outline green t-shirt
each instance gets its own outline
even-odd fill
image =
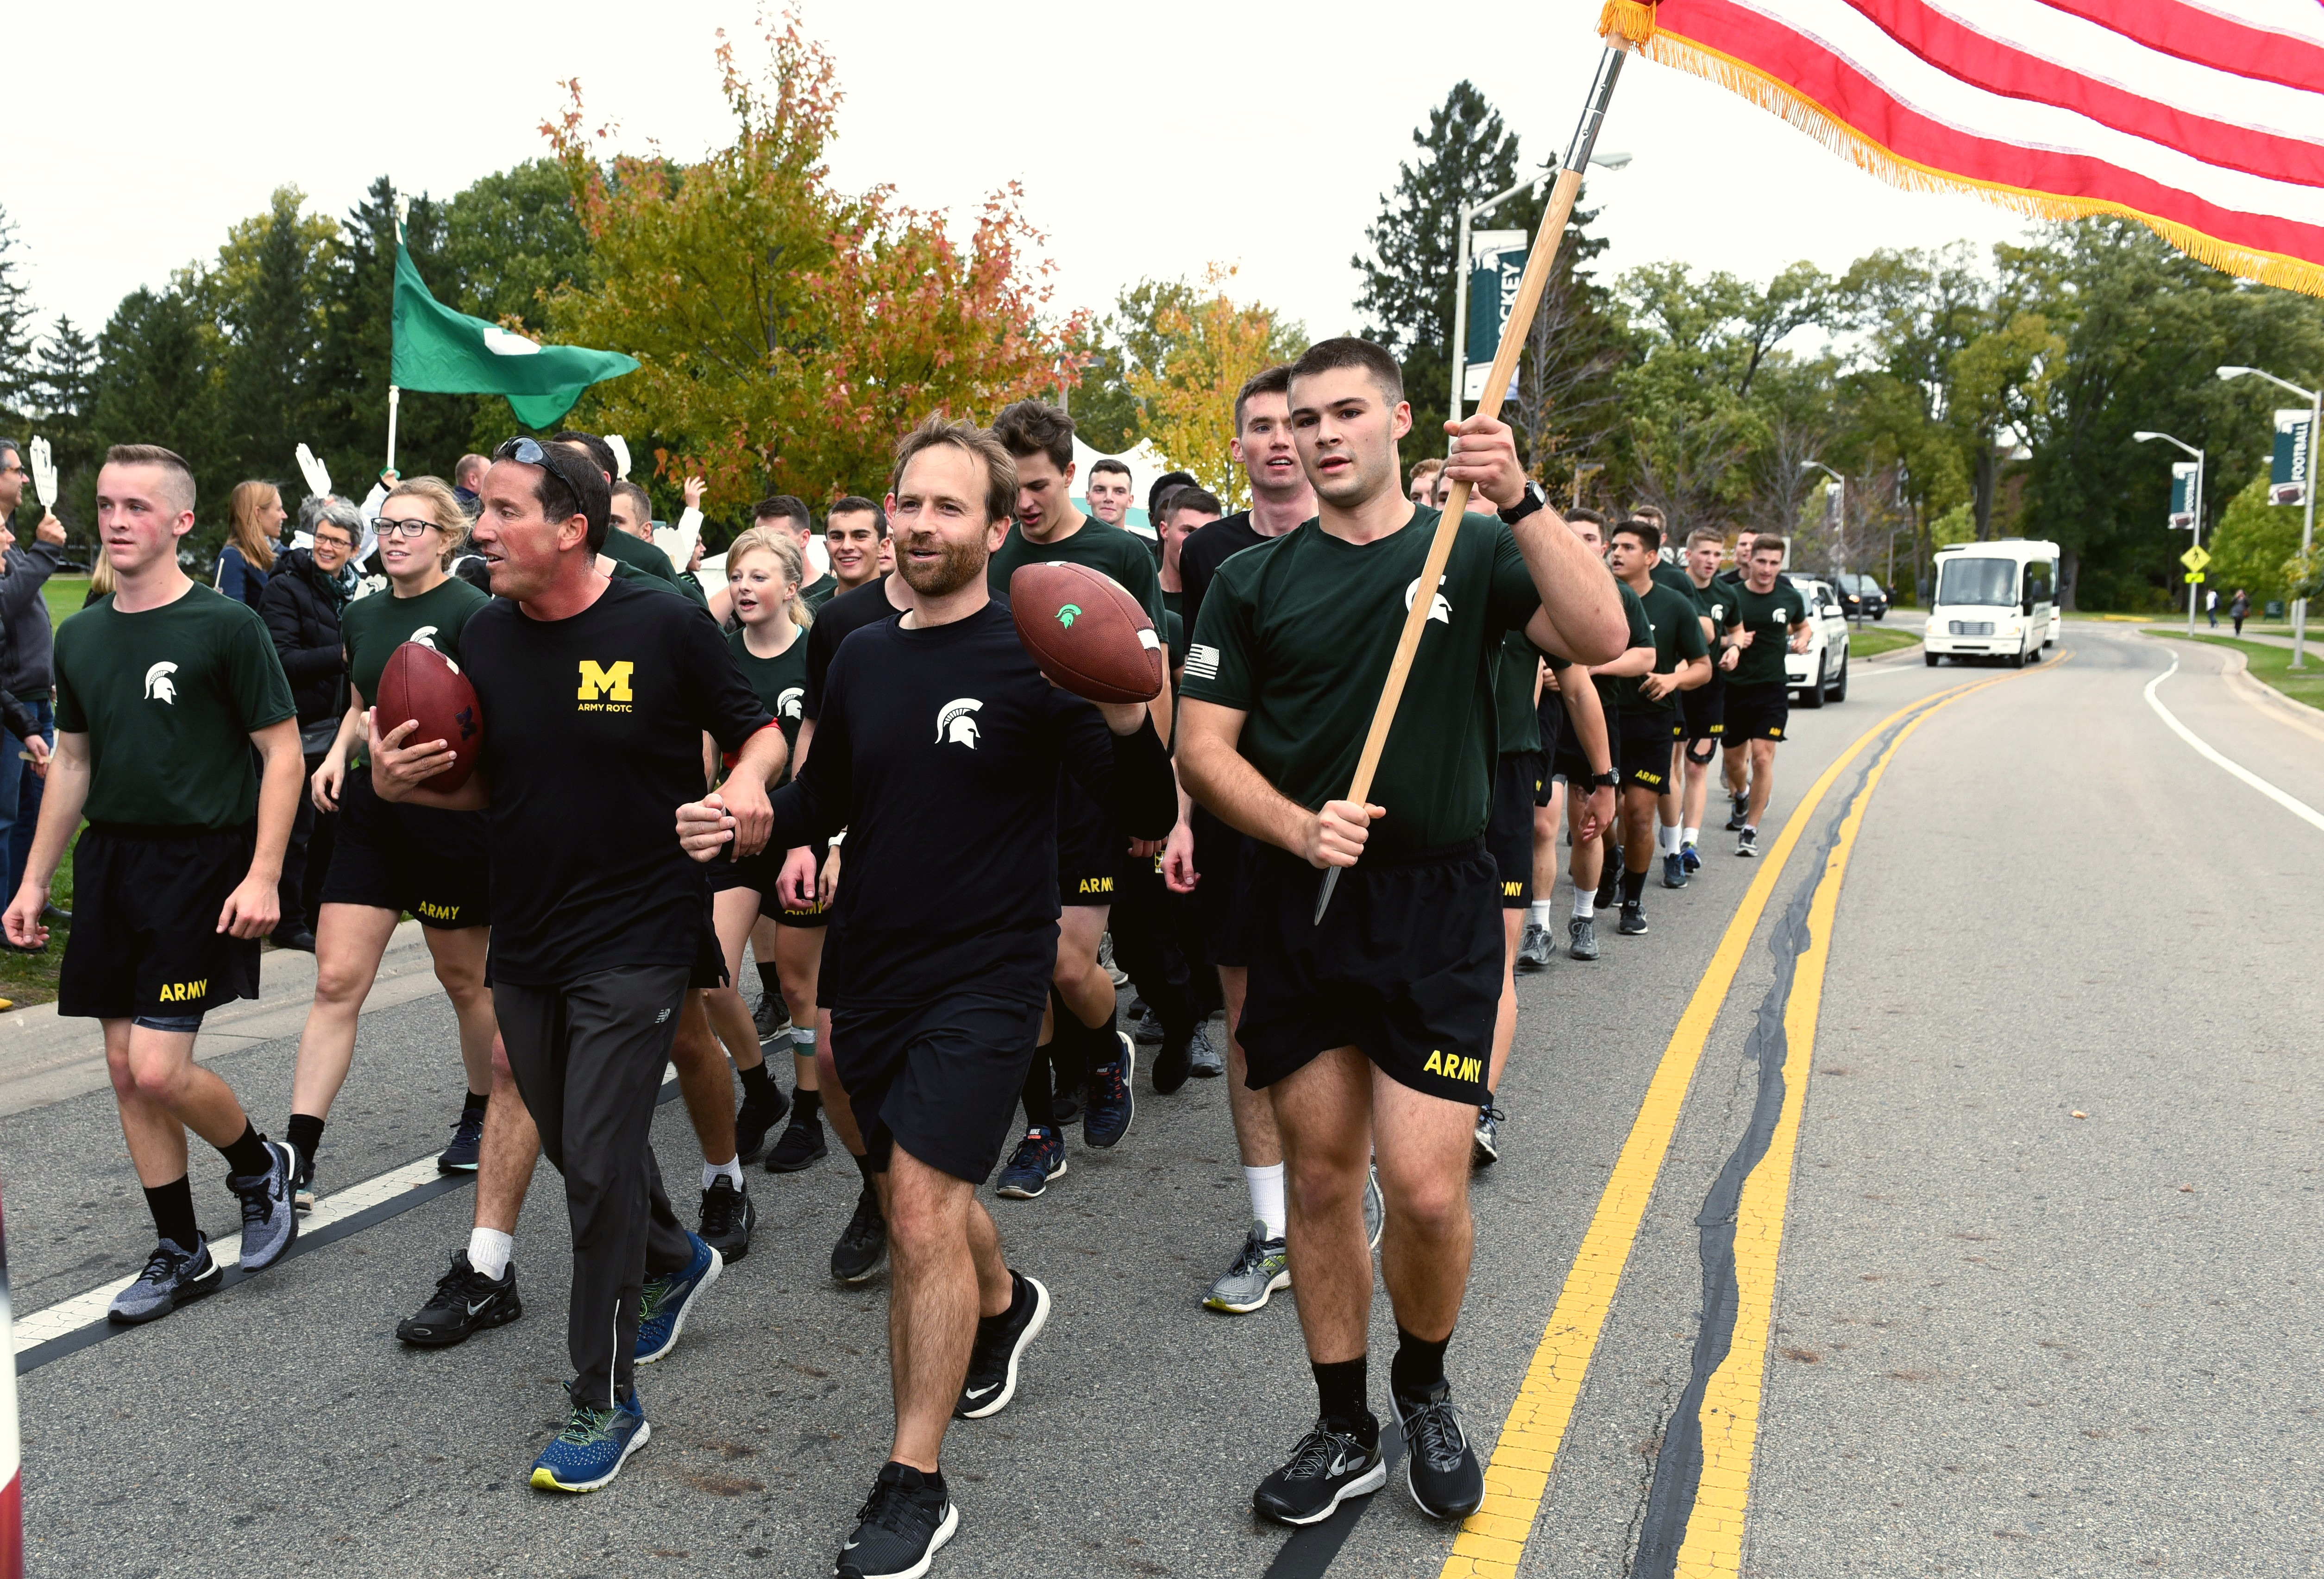
[[[378,683],[386,662],[397,646],[414,640],[438,651],[456,664],[460,662],[459,636],[469,617],[491,602],[490,596],[459,577],[448,577],[437,586],[416,597],[396,597],[392,587],[350,602],[342,613],[341,627],[351,683],[366,706],[376,701]]]
[[[1360,546],[1330,536],[1314,521],[1222,563],[1202,600],[1185,673],[1184,695],[1245,712],[1240,751],[1277,790],[1311,810],[1347,794],[1439,516],[1434,509],[1419,508],[1401,531]],[[1388,813],[1372,830],[1372,847],[1391,854],[1433,848],[1475,838],[1485,826],[1497,748],[1494,670],[1505,632],[1521,630],[1539,606],[1539,596],[1509,528],[1489,514],[1462,519],[1369,797]]]
[[[1592,675],[1592,681],[1599,692],[1602,708],[1610,723],[1618,714],[1635,709],[1640,701],[1640,679],[1635,676],[1602,677]],[[1629,633],[1626,649],[1654,646],[1654,635],[1643,605],[1637,593],[1618,578],[1614,578]]]
[[[1501,755],[1543,750],[1535,685],[1541,654],[1523,634],[1512,631],[1504,635],[1497,658],[1494,680],[1497,749]]]
[[[1080,528],[1068,537],[1044,543],[1030,542],[1013,523],[1000,550],[989,559],[988,589],[1005,599],[1011,574],[1022,565],[1047,562],[1069,562],[1084,565],[1112,577],[1143,605],[1157,634],[1166,631],[1165,610],[1157,564],[1151,552],[1139,539],[1093,516],[1085,516]]]
[[[835,577],[827,572],[801,589],[799,596],[811,612],[818,611],[840,590]]]
[[[66,620],[54,633],[55,719],[60,731],[87,735],[91,777],[84,814],[89,820],[214,830],[238,827],[255,817],[258,785],[251,734],[296,716],[290,687],[268,630],[255,610],[198,584],[167,605],[134,614],[121,613],[109,595]]]
[[[1809,618],[1808,599],[1797,586],[1779,575],[1774,588],[1766,594],[1755,593],[1744,583],[1731,586],[1732,604],[1724,615],[1722,628],[1730,631],[1741,626],[1752,632],[1752,643],[1741,651],[1735,667],[1727,677],[1732,686],[1783,685],[1787,679],[1785,662],[1792,626]]]
[[[795,628],[792,641],[783,652],[770,659],[757,658],[748,648],[743,629],[738,628],[728,635],[728,644],[747,682],[779,724],[790,753],[795,755],[802,716],[807,677],[807,631]],[[777,785],[788,782],[790,776],[788,762]]]
[[[1658,559],[1651,566],[1650,576],[1654,584],[1691,597],[1693,590],[1691,579],[1683,569],[1674,564]]]
[[[1184,616],[1185,592],[1174,592],[1165,589],[1161,593],[1167,624],[1166,640],[1168,660],[1174,673],[1185,664],[1186,653],[1186,632]]]
[[[601,551],[615,562],[615,576],[678,591],[706,608],[706,596],[690,577],[681,577],[661,548],[615,527],[608,531]]]
[[[1655,583],[1641,599],[1656,650],[1655,674],[1674,673],[1682,663],[1708,656],[1708,648],[1694,600],[1665,586]],[[1658,701],[1646,697],[1641,686],[1626,705],[1627,710],[1636,715],[1674,718],[1679,706],[1679,693],[1674,690]]]

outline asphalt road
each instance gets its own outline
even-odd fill
[[[2319,1096],[2315,972],[2324,834],[2195,753],[2148,706],[2144,688],[2181,656],[2159,698],[2210,746],[2312,806],[2324,800],[2324,728],[2229,682],[2221,651],[2070,622],[2059,654],[2027,673],[1858,663],[1846,705],[1794,715],[1765,837],[1786,823],[1816,778],[1891,713],[1968,682],[1998,680],[1927,714],[1869,795],[1840,885],[1795,1139],[1771,1145],[1745,1186],[1790,1179],[1748,1473],[1740,1566],[1765,1575],[2310,1573],[2323,1564],[2314,1293]],[[544,1168],[517,1238],[525,1319],[444,1353],[405,1351],[391,1336],[466,1235],[470,1196],[457,1190],[304,1254],[174,1316],[46,1363],[21,1378],[29,1551],[38,1574],[824,1574],[888,1440],[884,1279],[843,1291],[823,1275],[855,1183],[837,1149],[826,1165],[788,1178],[752,1172],[762,1226],[669,1358],[643,1375],[654,1439],[607,1493],[570,1501],[531,1492],[524,1472],[560,1414],[566,1261],[559,1187]],[[945,1456],[964,1521],[937,1574],[1434,1574],[1453,1547],[1394,1483],[1331,1542],[1254,1524],[1247,1496],[1313,1415],[1291,1298],[1248,1318],[1212,1316],[1194,1302],[1240,1239],[1246,1203],[1218,1084],[1156,1098],[1142,1079],[1137,1127],[1115,1153],[1072,1150],[1072,1171],[1037,1203],[992,1202],[1013,1261],[1049,1282],[1058,1310],[1007,1414],[955,1427]],[[1693,1573],[1674,1538],[1706,1518],[1684,1464],[1707,1307],[1720,1308],[1699,1220],[1768,1097],[1754,1029],[1782,970],[1783,917],[1823,875],[1826,842],[1884,740],[1856,757],[1809,817],[1710,1029],[1585,1373],[1518,1566],[1526,1575]],[[1648,890],[1652,934],[1524,979],[1502,1163],[1477,1180],[1478,1269],[1448,1366],[1482,1450],[1494,1446],[1665,1054],[1754,874],[1717,832],[1686,891]],[[101,1088],[0,1117],[0,1170],[19,1317],[134,1270],[152,1233]],[[431,1153],[459,1101],[449,1011],[425,993],[366,1016],[355,1071],[325,1142],[326,1192]],[[286,1112],[294,1035],[233,1048],[213,1061],[271,1128]],[[655,1143],[674,1185],[698,1157],[678,1104],[661,1109]],[[221,1165],[196,1165],[205,1226],[232,1232]],[[1379,1367],[1395,1342],[1383,1298],[1374,1322]]]

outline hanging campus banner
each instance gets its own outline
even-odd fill
[[[1510,316],[1530,245],[1529,233],[1520,230],[1479,232],[1471,234],[1463,381],[1465,400],[1480,399],[1487,376]]]
[[[2173,529],[2186,530],[2194,526],[2196,507],[2195,492],[2199,466],[2194,461],[2180,461],[2172,463],[2170,524]]]
[[[2298,506],[2305,504],[2305,480],[2308,475],[2310,411],[2306,408],[2278,409],[2274,414],[2274,437],[2269,498],[2271,504]]]

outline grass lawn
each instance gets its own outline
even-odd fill
[[[47,948],[38,953],[21,953],[11,947],[0,946],[0,997],[8,1000],[12,1008],[52,1002],[56,996],[58,974],[69,929],[67,924],[51,923]],[[51,900],[59,909],[70,911],[73,902],[73,851],[69,844],[51,886]]]
[[[1848,649],[1852,659],[1866,659],[1919,644],[1920,638],[1905,631],[1871,625],[1850,630]]]
[[[2290,670],[2291,649],[2237,640],[2228,637],[2199,634],[2192,640],[2240,651],[2246,655],[2250,675],[2286,697],[2310,706],[2324,709],[2324,652],[2311,654],[2309,665],[2300,671]],[[2181,633],[2169,638],[2180,641],[2190,640]]]
[[[52,626],[81,610],[90,580],[87,576],[72,577],[58,576],[48,579],[42,589]]]

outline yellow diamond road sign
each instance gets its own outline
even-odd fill
[[[2188,570],[2200,572],[2209,564],[2211,556],[2200,546],[2194,546],[2180,556],[2180,559]]]

